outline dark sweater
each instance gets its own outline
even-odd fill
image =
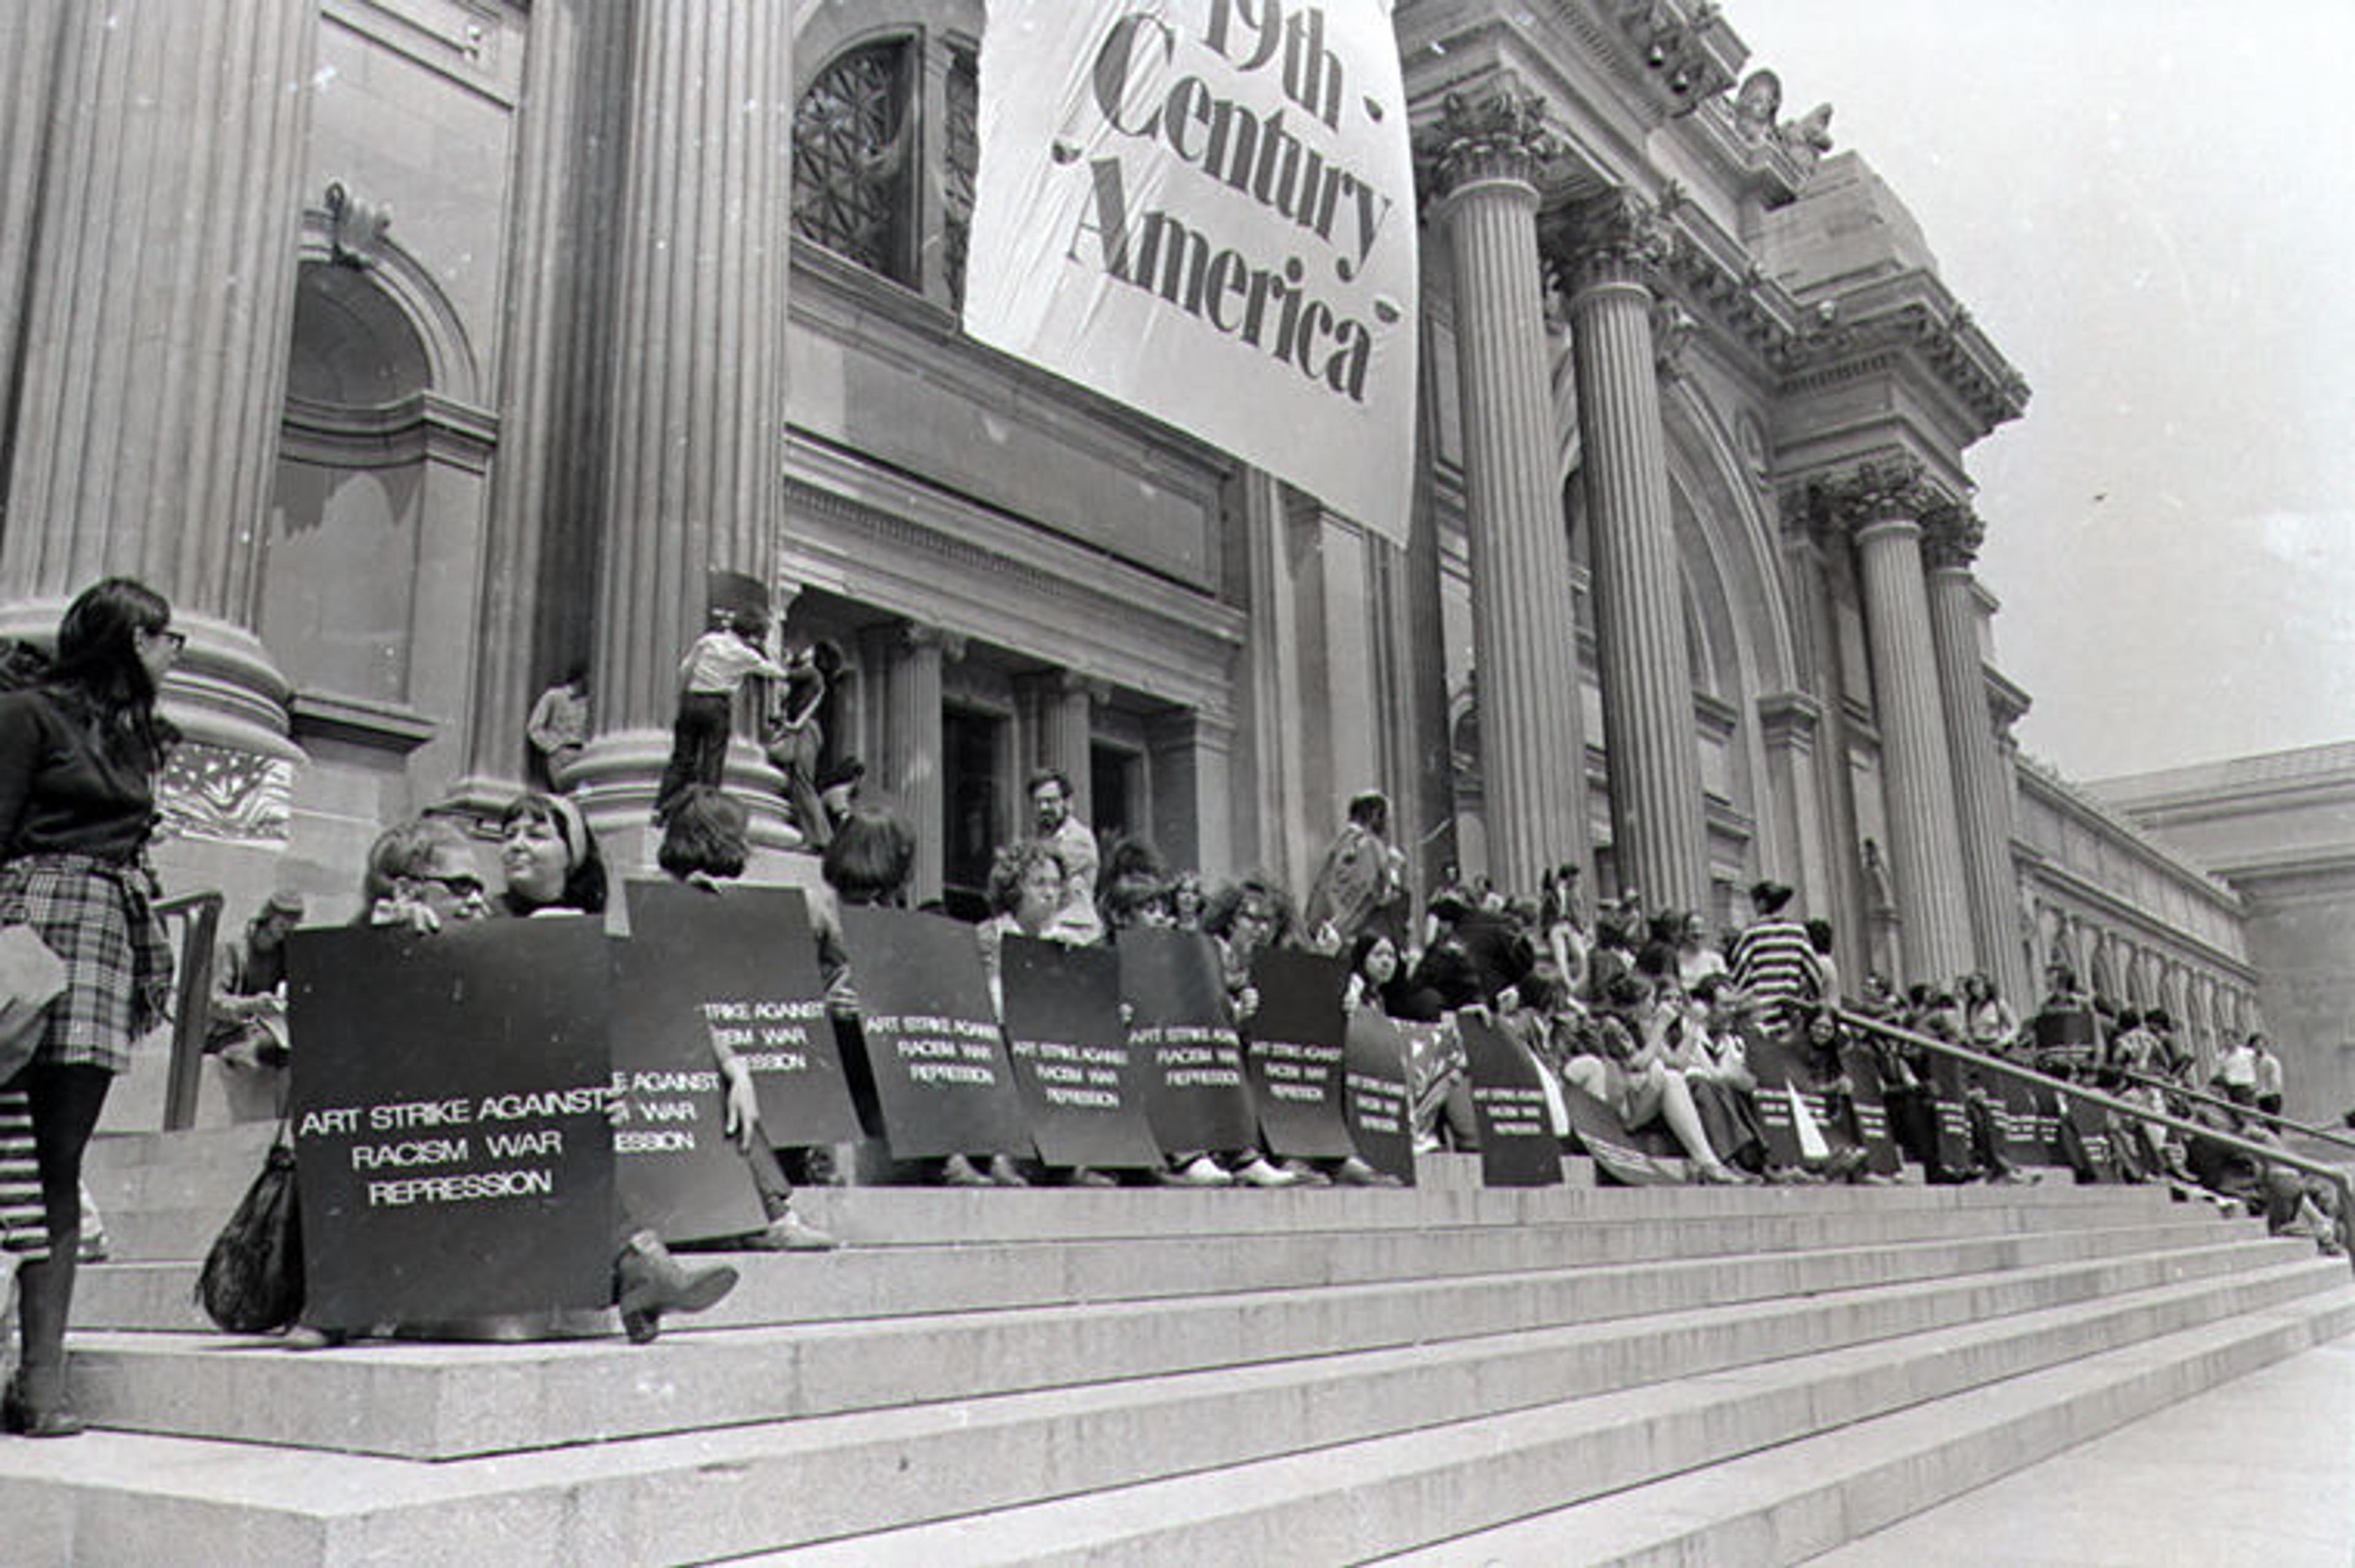
[[[153,773],[133,745],[102,748],[91,723],[48,691],[37,689],[0,694],[0,858],[59,851],[81,852],[121,862],[133,859],[148,837],[155,818]]]

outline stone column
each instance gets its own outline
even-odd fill
[[[1615,854],[1621,882],[1638,888],[1652,907],[1706,908],[1710,883],[1692,688],[1657,375],[1650,272],[1666,256],[1666,238],[1652,209],[1626,193],[1614,193],[1574,214],[1571,322],[1593,573],[1593,593]]]
[[[1430,189],[1440,198],[1430,212],[1448,231],[1454,272],[1455,338],[1461,398],[1488,871],[1500,888],[1532,893],[1547,866],[1587,857],[1576,646],[1566,532],[1559,493],[1536,214],[1539,168],[1554,149],[1538,102],[1508,82],[1476,101],[1453,96],[1423,146]]]
[[[1984,530],[1967,508],[1957,507],[1934,514],[1924,524],[1930,626],[1953,770],[1969,912],[1981,966],[1987,969],[1999,994],[2019,1002],[2027,998],[2028,987],[2018,933],[2009,796],[1987,695],[1982,652],[1983,616],[1979,589],[1970,569]]]
[[[867,794],[889,801],[914,834],[918,848],[910,888],[911,904],[939,897],[943,888],[945,799],[943,761],[943,672],[950,638],[938,628],[905,624],[878,628],[866,634],[870,663],[880,674],[879,756],[869,771]]]
[[[1234,726],[1229,720],[1195,709],[1171,709],[1156,716],[1148,722],[1147,737],[1152,770],[1152,838],[1173,869],[1198,870],[1205,883],[1214,885],[1237,871],[1233,851],[1234,799],[1231,787]]]
[[[666,751],[682,652],[706,628],[708,573],[724,569],[773,583],[781,501],[792,97],[791,8],[770,0],[641,0],[636,9],[626,159],[617,223],[620,275],[611,352],[613,398],[602,512],[592,677],[597,732],[580,764],[581,789],[592,816],[626,819],[647,807]],[[749,745],[739,744],[730,767],[773,786],[747,791],[747,804],[777,803],[773,777]]]
[[[1071,784],[1074,816],[1092,826],[1092,687],[1087,678],[1072,671],[1050,671],[1022,678],[1017,688],[1022,720],[1028,732],[1022,776],[1014,782],[1018,789],[1024,787],[1031,769],[1052,768],[1061,771]],[[1031,819],[1027,796],[1016,806],[1016,820],[1027,829]]]
[[[315,0],[126,0],[126,4],[63,5],[35,219],[21,272],[25,315],[15,342],[16,412],[8,452],[5,538],[0,538],[0,635],[49,634],[62,603],[102,574],[135,574],[168,596],[191,642],[170,692],[192,737],[286,755],[285,684],[253,634],[259,560],[282,418],[297,269],[302,177],[321,9]],[[0,28],[0,41],[37,45],[49,7],[39,4]],[[26,108],[5,106],[8,163],[21,165]],[[27,57],[0,67],[14,85],[38,64]],[[1,193],[16,236],[18,203]]]
[[[1957,816],[1958,810],[1923,575],[1921,517],[1949,502],[1923,482],[1918,464],[1902,460],[1860,464],[1850,475],[1817,488],[1817,499],[1853,530],[1864,597],[1875,713],[1881,733],[1888,797],[1891,869],[1903,924],[1904,980],[1945,984],[1977,965]]]
[[[506,282],[506,327],[496,391],[502,431],[492,475],[476,663],[464,775],[452,793],[460,801],[487,810],[512,797],[528,762],[524,729],[533,700],[571,661],[588,657],[593,544],[602,503],[604,362],[598,349],[612,329],[613,212],[620,196],[629,90],[625,10],[584,0],[555,0],[533,9],[518,119],[515,219]]]
[[[41,167],[56,106],[59,49],[68,0],[17,0],[0,7],[0,411],[13,407],[18,336],[24,326],[21,306],[31,243],[38,216]],[[0,478],[5,476],[10,442],[5,411],[0,411]]]

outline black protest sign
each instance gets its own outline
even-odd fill
[[[1934,1054],[1930,1061],[1929,1083],[1933,1100],[1933,1126],[1934,1166],[1938,1170],[1959,1177],[1976,1168],[1967,1097],[1961,1064],[1950,1058]]]
[[[842,911],[843,928],[861,1006],[861,1032],[890,1152],[900,1160],[963,1154],[1030,1155],[1032,1144],[992,1005],[974,928],[939,916],[881,908],[852,907]]]
[[[1348,974],[1346,960],[1300,951],[1281,950],[1262,954],[1252,965],[1258,1007],[1244,1027],[1246,1066],[1267,1148],[1278,1156],[1337,1159],[1355,1152],[1341,1104],[1347,1019],[1341,994]]]
[[[2069,1152],[2062,1135],[2062,1104],[2058,1091],[2050,1086],[2040,1083],[2030,1086],[2035,1108],[2035,1136],[2043,1151],[2043,1164],[2063,1166],[2069,1164]]]
[[[1361,1008],[1349,1012],[1345,1044],[1343,1104],[1346,1120],[1359,1157],[1374,1168],[1412,1186],[1414,1181],[1413,1133],[1409,1088],[1409,1041],[1404,1032],[1378,1008]]]
[[[1867,1169],[1878,1175],[1897,1175],[1903,1161],[1891,1128],[1877,1050],[1868,1044],[1852,1041],[1842,1047],[1841,1058],[1851,1085],[1851,1095],[1857,1135],[1867,1153]]]
[[[1141,928],[1122,932],[1118,946],[1122,996],[1130,1010],[1130,1042],[1147,1070],[1146,1111],[1157,1145],[1167,1154],[1254,1147],[1258,1131],[1244,1076],[1241,1045],[1231,1021],[1218,956],[1209,939],[1196,933]]]
[[[1551,1126],[1548,1097],[1540,1077],[1542,1068],[1526,1051],[1501,1032],[1489,1019],[1469,1011],[1458,1015],[1458,1030],[1464,1045],[1480,1137],[1484,1185],[1498,1187],[1557,1185],[1562,1181],[1561,1145]]]
[[[1159,1164],[1159,1152],[1145,1114],[1146,1071],[1128,1039],[1120,1013],[1120,962],[1114,952],[1008,934],[1000,951],[1005,1023],[1012,1070],[1040,1157],[1050,1166],[1144,1168]]]
[[[2060,1097],[2062,1138],[2071,1164],[2082,1183],[2116,1180],[2119,1176],[2110,1134],[2108,1112],[2093,1103],[2064,1094]]]
[[[1806,1102],[1794,1092],[1805,1075],[1796,1056],[1781,1040],[1760,1031],[1748,1037],[1744,1057],[1758,1087],[1753,1097],[1769,1167],[1796,1168],[1823,1157],[1822,1151],[1812,1149],[1801,1133],[1797,1118]]]
[[[298,1161],[308,1322],[325,1328],[601,1307],[610,1303],[616,1242],[612,1131],[607,1121],[609,982],[607,938],[592,918],[455,923],[432,935],[384,927],[296,931],[287,941],[290,1039],[296,1040],[288,1112]]]
[[[632,1221],[674,1242],[741,1234],[760,1228],[765,1221],[744,1155],[726,1129],[726,1084],[715,1055],[713,1029],[702,1008],[716,991],[723,998],[751,980],[757,959],[739,947],[726,923],[736,892],[634,881],[625,891],[632,936],[612,943],[613,1090],[620,1105],[614,1135],[617,1191]],[[719,970],[712,955],[695,952],[688,939],[705,935],[723,943],[733,972]]]
[[[2015,1164],[2041,1164],[2047,1160],[2047,1150],[2040,1131],[2039,1115],[2032,1086],[2025,1082],[2007,1077],[1998,1081],[1997,1091],[1999,1127],[2006,1158]]]
[[[664,880],[632,880],[625,889],[632,936],[617,956],[616,1046],[640,1029],[663,1029],[697,1047],[707,1064],[716,1045],[727,1047],[749,1071],[759,1103],[762,1134],[780,1148],[847,1141],[859,1134],[834,1030],[827,1020],[806,903],[800,889],[733,885],[716,891]]]

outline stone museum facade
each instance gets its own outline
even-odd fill
[[[486,808],[519,787],[534,695],[576,661],[591,669],[594,728],[577,787],[629,856],[663,759],[675,675],[716,568],[773,583],[794,635],[831,638],[849,657],[824,727],[920,831],[919,894],[964,905],[1022,816],[1024,773],[1060,765],[1098,829],[1143,835],[1211,878],[1259,865],[1301,887],[1350,791],[1381,786],[1425,888],[1450,864],[1525,891],[1552,864],[1723,918],[1753,877],[1778,875],[1838,930],[1844,968],[1939,978],[1982,967],[2024,1001],[2043,959],[2065,953],[2122,999],[2177,1007],[2203,1047],[2257,1017],[2243,898],[2018,757],[2009,731],[2029,700],[1995,664],[1992,599],[1972,571],[1983,528],[2037,524],[1974,513],[1968,449],[2027,406],[2026,383],[1949,290],[1899,197],[1749,60],[1732,17],[1686,0],[1400,0],[1395,12],[1423,184],[1423,374],[1412,538],[1397,546],[1228,454],[966,338],[957,316],[975,172],[981,0],[15,0],[0,21],[0,633],[38,633],[92,576],[135,571],[169,593],[193,639],[171,694],[189,739],[172,771],[169,880],[225,889],[239,917],[276,880],[346,899],[378,825],[424,807]],[[789,874],[808,875],[779,806],[764,829]],[[776,781],[744,746],[738,782],[768,799]]]

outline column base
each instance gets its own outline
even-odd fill
[[[206,614],[175,612],[173,626],[187,635],[187,644],[163,692],[162,709],[190,741],[256,753],[276,761],[301,762],[304,754],[290,737],[289,703],[293,689],[258,637],[244,628]],[[53,649],[58,624],[69,601],[42,598],[0,606],[0,635]]]
[[[596,735],[565,775],[568,793],[580,806],[616,871],[651,871],[661,837],[652,822],[656,792],[670,752],[671,737],[666,731],[637,730]],[[783,776],[749,741],[731,739],[722,786],[747,808],[754,852],[800,850],[806,844],[791,821],[784,803]]]

